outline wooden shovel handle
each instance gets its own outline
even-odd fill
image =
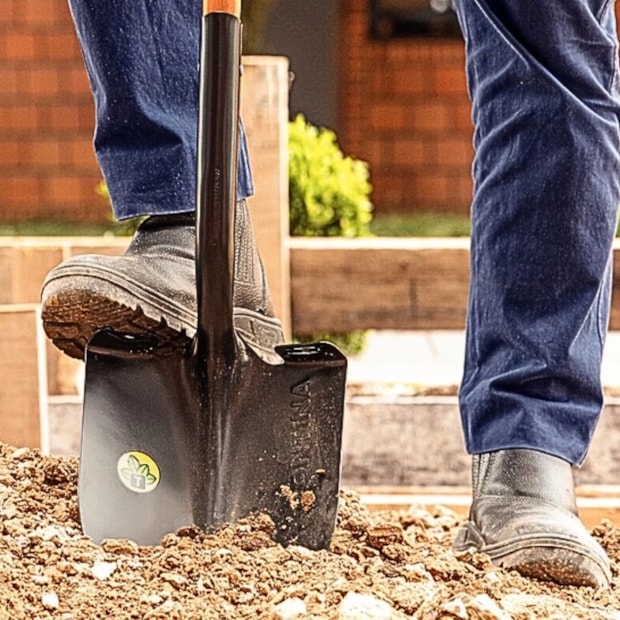
[[[203,14],[206,15],[210,13],[218,12],[230,14],[240,19],[241,9],[241,0],[203,0]]]

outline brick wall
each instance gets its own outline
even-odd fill
[[[345,150],[369,162],[374,190],[373,199],[377,212],[434,211],[467,213],[471,197],[472,128],[464,74],[464,46],[461,39],[396,39],[381,41],[368,38],[368,0],[349,0],[342,5],[341,65],[339,111],[340,142]]]
[[[468,212],[471,195],[472,126],[465,83],[463,42],[459,39],[408,39],[379,41],[368,38],[368,0],[342,0],[339,45],[338,123],[343,150],[369,162],[374,190],[373,198],[377,213],[415,211]],[[0,15],[0,222],[52,217],[83,221],[103,221],[109,217],[109,209],[94,193],[100,177],[92,150],[93,109],[85,72],[65,0],[3,0]]]
[[[342,70],[339,83],[341,142],[347,151],[370,162],[377,211],[427,209],[450,211],[467,209],[470,193],[471,128],[463,74],[463,54],[461,42],[435,42],[412,40],[381,42],[367,40],[367,0],[342,1]],[[0,23],[0,223],[44,217],[86,221],[102,221],[109,217],[109,211],[94,189],[100,177],[92,150],[93,110],[88,85],[66,0],[2,0]]]
[[[0,15],[0,221],[7,222],[45,217],[78,220],[101,220],[108,217],[108,209],[95,193],[95,187],[100,178],[92,150],[93,112],[91,98],[80,52],[76,40],[66,0],[3,0]]]

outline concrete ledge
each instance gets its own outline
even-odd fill
[[[457,399],[453,396],[404,397],[356,396],[347,401],[343,453],[343,481],[350,486],[466,486],[470,484],[470,459],[464,448]],[[586,485],[616,484],[620,483],[620,398],[609,398],[606,404],[585,464],[576,474],[578,484]]]
[[[424,396],[390,397],[356,395],[347,398],[343,442],[343,485],[350,488],[373,487],[468,487],[470,483],[470,459],[464,450],[457,402],[455,396]],[[598,428],[593,440],[590,456],[576,476],[579,485],[614,485],[620,483],[620,399],[610,399],[606,405]],[[56,454],[78,454],[79,448],[81,417],[81,398],[75,397],[49,397],[50,451]]]

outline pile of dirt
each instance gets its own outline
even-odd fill
[[[60,619],[65,620],[103,618],[158,620],[168,619],[351,620],[415,618],[421,620],[450,619],[504,620],[547,619],[620,619],[619,577],[620,531],[607,522],[600,525],[593,533],[612,558],[614,582],[611,589],[566,588],[534,581],[495,568],[483,554],[454,555],[449,548],[460,518],[446,509],[414,507],[407,511],[369,513],[353,492],[343,492],[336,533],[329,551],[311,551],[302,547],[283,548],[270,540],[272,524],[266,516],[258,516],[208,535],[194,527],[165,536],[159,546],[141,547],[130,541],[109,541],[96,545],[80,530],[76,493],[77,459],[43,456],[39,452],[0,444],[0,620]]]

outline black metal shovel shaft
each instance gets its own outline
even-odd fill
[[[214,3],[205,2],[205,15],[203,19],[201,50],[201,73],[199,95],[196,232],[197,236],[196,259],[198,319],[195,356],[203,359],[207,368],[217,352],[217,358],[235,355],[236,346],[233,322],[234,244],[234,211],[236,200],[239,106],[239,78],[241,63],[241,25],[238,16],[225,12],[210,12],[209,7]],[[230,10],[234,9],[235,2],[215,2],[217,6],[230,5]]]
[[[213,2],[205,0],[202,26],[198,126],[196,237],[197,330],[193,353],[204,409],[202,445],[209,446],[205,453],[204,521],[212,524],[216,519],[224,447],[226,443],[225,412],[228,393],[233,387],[235,361],[238,353],[233,321],[234,261],[234,238],[237,173],[240,74],[241,66],[241,25],[239,17],[234,11],[239,3],[223,1]]]

